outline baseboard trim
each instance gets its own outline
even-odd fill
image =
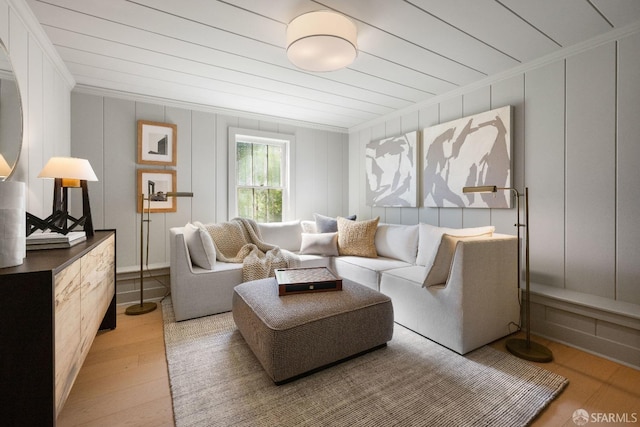
[[[611,300],[605,298],[542,285],[532,285],[531,298],[531,330],[534,334],[640,370],[640,307],[635,304]]]

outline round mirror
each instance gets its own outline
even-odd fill
[[[11,176],[16,166],[21,152],[23,132],[23,122],[21,98],[16,78],[13,72],[13,68],[6,47],[0,39],[0,181],[5,180]]]

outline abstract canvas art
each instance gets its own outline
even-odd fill
[[[491,194],[473,193],[463,194],[462,189],[466,186],[475,186],[494,185],[498,187],[512,187],[511,160],[512,135],[511,130],[511,106],[508,106],[423,129],[423,192],[424,206],[433,207],[511,208],[511,193],[506,191]]]
[[[365,163],[366,175],[366,202],[368,206],[387,207],[416,207],[418,203],[417,152],[419,132],[415,131],[399,136],[391,137],[372,141],[366,145],[366,159]]]

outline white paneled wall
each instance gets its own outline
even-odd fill
[[[0,0],[0,37],[8,49],[21,95],[23,114],[23,144],[19,162],[13,180],[27,182],[27,211],[41,217],[47,217],[51,212],[53,189],[53,181],[36,178],[41,169],[52,155],[70,155],[70,92],[75,82],[25,2],[21,0]]]
[[[514,106],[514,129],[513,163],[514,185],[522,191],[526,185],[530,190],[531,271],[535,294],[533,331],[640,367],[640,227],[636,225],[640,204],[640,169],[637,164],[640,154],[640,73],[640,33],[636,30],[583,49],[530,66],[506,76],[417,107],[415,111],[407,110],[384,121],[352,129],[349,136],[349,151],[351,164],[349,206],[361,219],[379,216],[382,221],[411,224],[421,222],[450,227],[462,227],[493,224],[499,232],[516,234],[514,209],[418,208],[418,215],[412,209],[367,207],[365,203],[364,147],[372,139],[391,136],[507,105]]]
[[[228,220],[228,127],[236,127],[282,133],[295,135],[295,145],[291,147],[292,163],[293,218],[311,219],[314,212],[335,216],[348,214],[348,193],[345,185],[348,181],[348,136],[344,134],[269,121],[259,120],[104,96],[73,91],[71,98],[71,152],[76,155],[89,158],[101,181],[91,183],[89,188],[95,228],[114,228],[118,231],[117,252],[117,263],[119,271],[135,270],[139,265],[140,216],[136,212],[136,169],[175,169],[177,173],[177,191],[193,191],[194,198],[177,198],[177,213],[151,214],[151,237],[149,264],[153,267],[168,266],[169,258],[168,228],[175,226],[181,226],[190,221],[217,222]],[[142,119],[177,124],[177,167],[160,167],[137,164],[137,121]]]

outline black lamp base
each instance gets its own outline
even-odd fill
[[[137,304],[130,306],[125,310],[125,314],[130,315],[139,315],[148,313],[153,311],[157,308],[157,304],[153,302],[145,302],[141,304]]]
[[[553,354],[547,347],[532,341],[524,339],[510,339],[506,341],[506,346],[509,351],[516,356],[526,360],[543,363],[547,363],[553,361]]]

